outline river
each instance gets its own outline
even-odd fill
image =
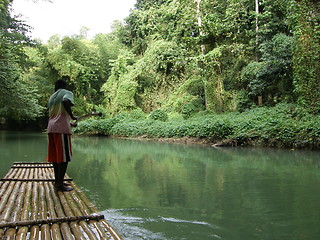
[[[215,148],[207,146],[176,144],[92,137],[82,137],[74,136],[73,141],[73,159],[68,168],[68,173],[105,216],[107,221],[126,239],[186,239],[198,240],[213,239],[246,240],[260,239],[273,240],[314,240],[320,237],[320,166],[319,151],[303,151],[257,148]],[[45,161],[47,149],[47,135],[39,133],[0,132],[0,177],[4,176],[15,161]]]

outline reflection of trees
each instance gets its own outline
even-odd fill
[[[145,142],[95,137],[74,137],[73,142],[74,157],[68,168],[68,174],[73,177],[77,185],[90,191],[88,195],[100,209],[145,207],[147,209],[161,209],[163,215],[171,216],[175,210],[180,210],[183,219],[192,218],[199,219],[226,228],[236,228],[235,232],[245,229],[242,234],[256,233],[259,239],[276,239],[276,235],[284,228],[289,220],[295,230],[295,236],[300,239],[303,234],[307,235],[315,229],[318,223],[320,194],[318,187],[320,181],[318,152],[304,151],[289,151],[285,150],[248,148],[244,149],[234,148],[225,148],[217,149],[208,147],[179,145],[153,142]],[[13,163],[5,164],[10,161],[21,161],[20,157],[24,155],[32,156],[46,155],[46,135],[20,134],[5,134],[0,135],[1,168],[6,169],[10,168]],[[258,235],[262,232],[270,234],[262,237]],[[235,239],[235,236],[226,236],[226,238]],[[243,235],[242,239],[250,238]]]
[[[104,207],[122,208],[131,207],[169,207],[192,209],[199,211],[204,217],[218,219],[231,218],[230,223],[235,222],[240,226],[246,224],[245,221],[237,223],[237,214],[246,220],[253,219],[265,222],[271,222],[277,211],[281,212],[284,206],[279,205],[279,201],[293,203],[286,206],[288,212],[292,213],[295,207],[292,199],[299,201],[298,196],[289,186],[294,185],[303,185],[307,183],[298,181],[306,174],[310,174],[313,170],[304,164],[315,164],[315,156],[302,153],[279,150],[261,149],[216,149],[207,147],[166,144],[153,142],[143,142],[126,140],[99,138],[75,138],[74,150],[79,161],[79,175],[94,185],[98,185],[101,189],[97,191]],[[304,194],[310,194],[307,189]],[[274,214],[267,213],[275,210]]]

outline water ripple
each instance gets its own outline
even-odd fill
[[[212,226],[212,225],[206,222],[196,221],[191,221],[179,219],[173,218],[167,218],[159,216],[160,218],[161,219],[165,221],[173,222],[178,223],[188,223],[202,225]]]
[[[208,227],[212,229],[219,229],[219,227],[208,223],[203,221],[189,220],[180,219],[172,217],[165,217],[159,216],[146,218],[134,216],[127,214],[129,212],[140,212],[148,211],[148,209],[143,209],[132,208],[128,209],[110,209],[100,212],[105,215],[105,219],[122,235],[124,239],[133,240],[147,239],[150,240],[160,240],[179,239],[177,238],[168,238],[164,233],[160,232],[153,232],[148,229],[147,230],[145,225],[149,225],[153,223],[158,223],[193,224]],[[220,235],[214,234],[206,237],[214,239],[221,239]]]
[[[153,222],[158,220],[150,218],[146,219],[139,217],[127,215],[122,213],[124,211],[129,209],[112,209],[100,212],[105,215],[105,219],[121,234],[124,239],[133,240],[149,239],[152,240],[163,240],[168,239],[161,233],[155,233],[141,226],[143,224],[147,221],[148,222]]]

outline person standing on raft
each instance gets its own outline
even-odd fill
[[[71,130],[71,126],[75,126],[77,125],[70,122],[70,118],[77,121],[77,117],[74,116],[71,109],[74,105],[74,97],[72,92],[65,89],[67,85],[64,80],[58,80],[55,84],[55,91],[50,97],[48,102],[49,114],[49,118],[47,130],[48,134],[48,151],[47,162],[53,163],[55,179],[55,189],[58,191],[70,191],[74,189],[67,184],[69,183],[64,183],[63,181],[67,168],[68,164],[71,160],[72,153],[71,140],[72,131]]]

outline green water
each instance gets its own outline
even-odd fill
[[[262,239],[273,240],[314,240],[320,237],[320,168],[319,151],[298,151],[267,149],[239,148],[224,148],[216,149],[211,147],[178,145],[163,143],[113,139],[98,137],[73,137],[74,155],[67,172],[85,192],[106,217],[107,221],[126,239],[217,239],[240,240]],[[44,161],[46,155],[47,139],[46,134],[18,133],[0,132],[0,175],[4,176],[14,161]]]

